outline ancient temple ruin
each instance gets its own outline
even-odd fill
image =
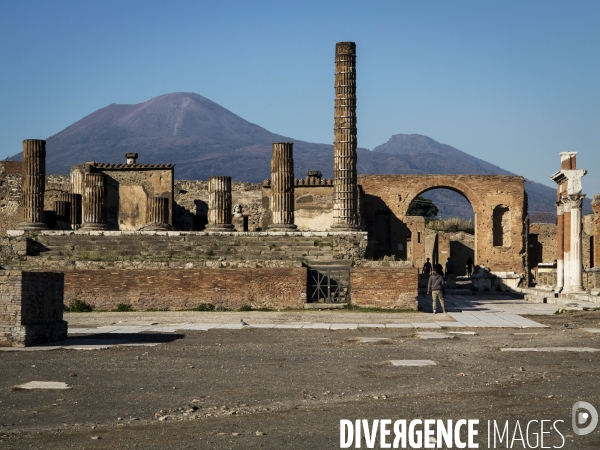
[[[56,273],[36,280],[57,280],[64,297],[56,293],[50,302],[76,298],[104,311],[122,302],[136,309],[192,309],[205,302],[233,310],[243,305],[271,308],[355,305],[388,308],[416,309],[420,268],[429,255],[460,256],[453,243],[460,239],[477,269],[470,279],[473,291],[519,291],[530,284],[551,284],[557,294],[589,292],[600,285],[600,196],[594,197],[594,218],[587,222],[581,218],[582,178],[586,171],[576,168],[576,152],[561,153],[561,170],[551,177],[558,185],[557,207],[558,225],[550,232],[551,224],[529,226],[525,180],[519,176],[439,175],[357,175],[356,70],[356,44],[342,41],[335,46],[333,179],[324,179],[318,167],[303,176],[294,172],[293,143],[272,143],[271,178],[259,184],[237,182],[224,174],[201,180],[176,180],[174,164],[143,164],[144,154],[126,153],[124,162],[84,162],[73,167],[69,175],[45,175],[45,140],[24,140],[22,162],[0,162],[0,264],[6,276],[31,281],[28,270]],[[412,200],[434,188],[450,189],[466,197],[475,212],[474,235],[454,237],[429,232],[423,218],[407,215]],[[62,318],[56,311],[46,317],[48,339],[63,334]],[[557,261],[548,278],[542,270],[551,254]],[[0,310],[9,301],[1,289]],[[582,239],[582,227],[590,233],[595,239]],[[555,253],[548,252],[550,238],[555,239]],[[5,326],[16,318],[5,316]],[[592,254],[593,264],[585,267]],[[536,250],[545,244],[545,253]],[[535,253],[535,276],[532,270]]]

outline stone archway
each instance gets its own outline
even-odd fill
[[[495,272],[514,272],[518,274],[525,274],[527,265],[527,204],[523,177],[515,176],[471,175],[359,175],[358,181],[365,193],[363,213],[367,230],[372,233],[375,215],[387,211],[390,215],[390,241],[391,253],[400,257],[406,256],[402,250],[411,219],[405,215],[412,200],[420,194],[433,189],[440,188],[449,189],[460,193],[470,202],[475,214],[475,256],[477,262]],[[494,245],[494,209],[500,205],[510,211],[506,228],[510,234],[503,241],[502,246]],[[503,244],[508,241],[510,245]]]

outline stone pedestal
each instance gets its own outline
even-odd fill
[[[294,179],[293,156],[293,143],[272,143],[271,172],[271,194],[270,203],[272,214],[272,224],[268,226],[268,231],[296,231],[297,227],[294,223]]]
[[[231,222],[232,216],[232,205],[231,182],[231,177],[227,176],[213,176],[208,179],[209,200],[208,211],[208,223],[206,227],[206,231],[212,231],[227,232],[236,231]]]
[[[145,231],[164,231],[170,228],[168,219],[169,207],[168,199],[163,197],[149,197],[147,202],[146,215],[146,225],[141,229]]]
[[[106,217],[106,205],[107,187],[105,175],[100,173],[86,173],[85,178],[84,216],[82,229],[87,231],[102,230],[107,230]]]
[[[23,140],[22,181],[22,202],[23,222],[17,226],[17,229],[26,230],[38,230],[47,228],[44,218],[45,171],[45,165],[46,151],[45,149],[46,141],[33,139]]]
[[[336,44],[335,67],[335,94],[334,117],[334,163],[333,174],[334,180],[333,231],[355,231],[359,229],[357,197],[358,197],[356,164],[357,160],[356,93],[356,46],[354,42],[340,42]]]

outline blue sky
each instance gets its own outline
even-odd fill
[[[333,138],[333,67],[335,42],[349,40],[357,42],[359,146],[371,149],[398,133],[423,134],[526,177],[553,186],[549,176],[559,168],[559,151],[579,151],[578,165],[590,171],[583,181],[588,198],[600,192],[600,1],[372,1],[132,1],[0,1],[0,158],[19,152],[23,138],[47,138],[90,113],[111,103],[140,103],[159,95],[178,91],[195,92],[214,101],[242,117],[273,132],[311,142],[331,143]]]

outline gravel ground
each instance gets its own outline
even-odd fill
[[[480,437],[486,437],[486,420],[509,421],[511,432],[517,419],[524,428],[529,420],[564,420],[558,428],[564,436],[564,449],[600,449],[600,427],[587,436],[578,436],[571,430],[571,408],[576,401],[585,400],[600,410],[600,353],[554,352],[500,352],[501,347],[600,347],[600,337],[582,328],[600,328],[600,312],[571,312],[561,315],[529,316],[551,328],[531,330],[488,328],[468,329],[476,335],[455,334],[453,339],[422,340],[416,330],[367,329],[334,331],[257,329],[194,331],[176,334],[139,334],[136,339],[162,343],[154,347],[120,347],[90,351],[63,350],[0,353],[0,448],[85,449],[149,448],[154,449],[206,448],[327,449],[340,447],[340,419],[480,419]],[[14,385],[33,380],[67,382],[72,389],[57,391],[43,390],[33,391],[13,390]],[[296,313],[209,313],[211,323],[218,317],[263,321]],[[309,312],[325,323],[329,314],[346,322],[366,322],[365,314]],[[156,320],[165,313],[112,313],[113,320]],[[389,361],[397,359],[432,359],[437,365],[424,367],[393,367]],[[425,320],[418,314],[373,314],[378,322],[407,317],[410,322]],[[169,323],[189,322],[195,313],[168,313]],[[96,322],[76,322],[102,316],[93,314],[74,314],[76,326],[90,326]],[[563,440],[553,432],[545,439],[545,446],[560,446]],[[364,344],[365,337],[384,339]],[[512,448],[526,448],[518,440]]]

